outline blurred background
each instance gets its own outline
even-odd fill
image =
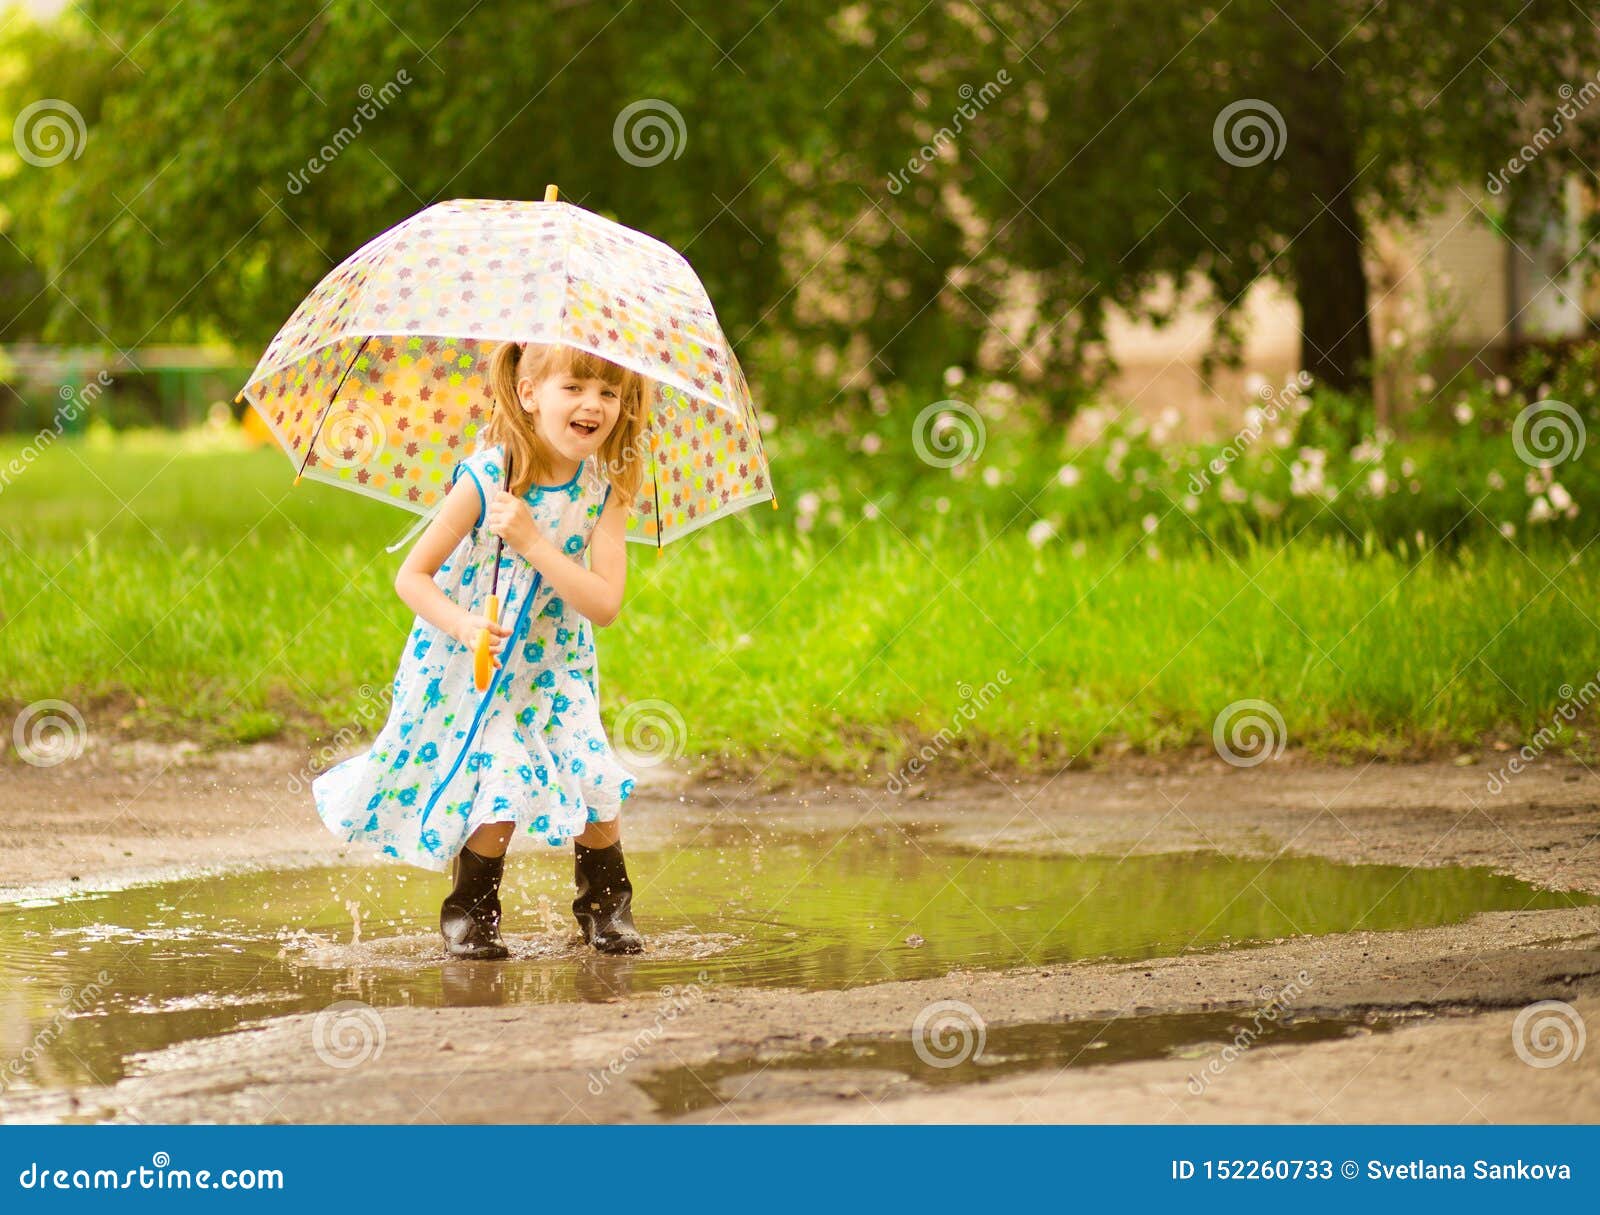
[[[628,610],[601,640],[608,716],[648,699],[674,750],[710,771],[815,768],[883,777],[932,748],[945,764],[994,770],[1208,745],[1224,711],[1247,700],[1272,706],[1280,743],[1336,755],[1479,754],[1551,729],[1547,746],[1588,753],[1583,715],[1558,712],[1597,677],[1593,541],[1600,497],[1587,428],[1598,416],[1595,251],[1600,125],[1600,32],[1573,3],[984,2],[281,3],[14,4],[0,23],[0,95],[14,125],[0,156],[0,697],[11,716],[46,698],[69,702],[95,732],[224,741],[351,739],[374,730],[409,616],[390,587],[407,516],[317,485],[290,490],[290,463],[233,398],[275,330],[324,274],[384,229],[444,198],[561,196],[673,244],[694,264],[751,381],[782,510],[751,512],[656,556],[636,548]]]

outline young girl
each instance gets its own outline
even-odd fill
[[[575,840],[575,916],[586,941],[605,953],[641,953],[620,841],[620,811],[635,778],[617,762],[600,723],[593,627],[612,623],[621,609],[626,575],[625,520],[643,477],[638,454],[652,382],[585,350],[507,342],[494,349],[489,368],[494,400],[485,447],[456,466],[450,493],[395,577],[396,591],[417,614],[394,681],[392,711],[370,750],[330,769],[312,784],[319,815],[333,833],[428,869],[452,868],[453,889],[441,906],[440,928],[450,956],[494,960],[510,956],[500,934],[499,885],[509,840],[518,832],[555,848]],[[487,692],[478,693],[473,681],[473,646],[483,628],[494,638],[494,670]],[[487,618],[497,538],[505,543],[498,574],[499,620]]]

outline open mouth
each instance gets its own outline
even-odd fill
[[[575,420],[569,424],[569,428],[582,437],[591,437],[598,429],[598,423]]]

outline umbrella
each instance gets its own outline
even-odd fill
[[[643,436],[648,455],[641,489],[628,515],[627,539],[659,548],[725,515],[769,499],[777,506],[748,384],[699,279],[683,255],[653,238],[559,199],[550,185],[542,202],[467,198],[433,205],[381,234],[337,265],[299,305],[265,351],[239,396],[253,407],[293,463],[297,473],[429,517],[444,500],[456,462],[476,452],[493,403],[487,372],[492,349],[507,339],[585,348],[648,377],[656,386]]]

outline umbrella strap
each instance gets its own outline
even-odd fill
[[[427,514],[419,517],[417,521],[405,535],[394,543],[386,547],[386,552],[391,553],[406,545],[427,525],[432,522],[442,508],[442,504],[435,508]]]

